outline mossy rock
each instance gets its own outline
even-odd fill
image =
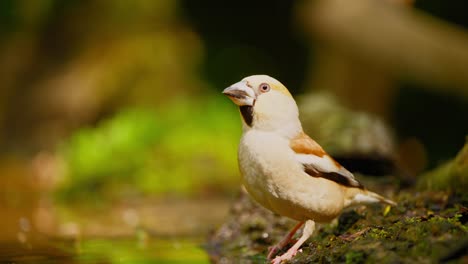
[[[462,149],[453,160],[447,162],[443,164],[437,168],[422,175],[420,177],[418,184],[419,189],[426,190],[453,190],[462,191],[468,189],[468,141]]]
[[[465,263],[468,259],[467,251],[468,245],[468,193],[432,192],[418,192],[414,190],[400,191],[397,198],[398,206],[389,209],[379,205],[358,208],[346,211],[339,217],[338,224],[319,225],[314,234],[302,248],[302,252],[297,254],[289,263],[431,263],[447,262],[452,263]],[[242,194],[238,201],[232,206],[231,215],[225,224],[210,237],[207,249],[214,263],[267,263],[266,256],[269,247],[278,242],[294,224],[294,221],[273,214],[251,201],[247,194]]]

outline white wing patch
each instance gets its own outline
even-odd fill
[[[321,157],[311,154],[295,154],[296,160],[304,166],[306,172],[309,174],[312,174],[308,172],[317,172],[318,175],[311,175],[314,176],[323,177],[341,184],[354,187],[363,188],[361,184],[356,180],[353,174],[343,167],[338,164],[328,155],[324,155]]]
[[[296,157],[299,162],[303,164],[309,164],[311,165],[319,171],[322,172],[333,172],[341,174],[352,179],[355,179],[353,174],[347,170],[343,167],[342,166],[338,167],[334,161],[327,155],[320,157],[314,155],[308,154],[296,154]]]

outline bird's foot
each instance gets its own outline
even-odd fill
[[[281,245],[281,243],[278,244],[274,246],[270,247],[269,248],[269,249],[267,257],[268,260],[272,260],[274,256],[275,256],[277,252],[284,248],[285,247]],[[295,239],[291,239],[293,238],[289,239],[288,243],[292,243],[294,244],[298,241]]]
[[[280,249],[276,244],[275,246],[269,247],[269,251],[267,257],[268,260],[271,260]]]
[[[271,262],[271,264],[280,264],[284,261],[289,260],[295,256],[297,254],[298,250],[292,248],[285,253],[285,254],[275,257]]]

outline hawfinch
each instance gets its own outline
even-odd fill
[[[276,79],[265,75],[256,75],[247,77],[225,89],[223,93],[231,99],[239,108],[242,118],[243,133],[240,142],[238,152],[238,161],[243,184],[252,198],[268,209],[280,215],[300,221],[278,245],[270,249],[268,259],[272,259],[276,252],[285,246],[300,227],[305,224],[302,235],[298,241],[284,254],[273,259],[271,263],[278,264],[295,256],[299,248],[312,234],[315,228],[315,222],[329,222],[339,216],[343,209],[355,205],[381,202],[395,206],[394,202],[366,189],[350,172],[338,163],[324,151],[320,145],[304,133],[299,119],[298,108],[294,99],[286,87]]]

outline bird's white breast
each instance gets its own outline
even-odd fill
[[[303,165],[298,162],[293,151],[289,146],[289,140],[275,133],[256,130],[244,131],[239,147],[239,165],[245,187],[254,199],[265,207],[279,214],[298,220],[313,219],[317,221],[327,221],[337,215],[343,207],[343,196],[341,188],[336,183],[320,178],[312,177],[304,172]]]

